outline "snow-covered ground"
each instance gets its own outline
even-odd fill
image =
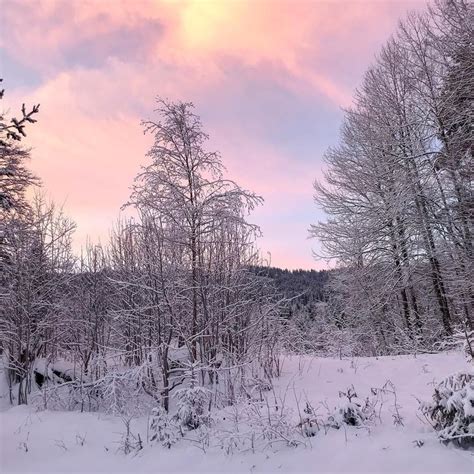
[[[14,407],[0,413],[0,472],[226,472],[365,472],[427,472],[431,473],[474,472],[474,453],[440,444],[430,426],[423,422],[418,411],[418,399],[430,400],[434,383],[454,372],[467,369],[467,364],[459,353],[444,354],[371,358],[358,358],[342,360],[292,356],[284,359],[283,374],[275,383],[275,393],[267,392],[267,396],[281,406],[282,402],[296,425],[307,401],[323,416],[341,401],[338,394],[353,385],[361,400],[371,395],[371,388],[381,388],[389,379],[396,390],[398,406],[403,425],[394,425],[393,420],[395,409],[393,395],[387,392],[376,406],[380,417],[369,429],[350,427],[320,432],[311,438],[306,438],[306,446],[291,447],[277,441],[262,452],[234,452],[231,456],[224,453],[216,436],[212,437],[209,446],[200,446],[184,440],[170,449],[145,444],[143,449],[136,454],[124,455],[119,449],[125,426],[120,418],[94,413],[35,411],[29,407]],[[132,431],[147,440],[147,418],[132,420]],[[215,413],[216,426],[225,426],[225,418],[230,416],[230,411]]]

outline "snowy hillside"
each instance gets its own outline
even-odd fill
[[[427,355],[346,359],[342,360],[292,356],[284,359],[282,376],[275,380],[275,389],[263,393],[263,402],[258,402],[259,396],[247,402],[212,414],[214,421],[210,429],[196,434],[192,439],[187,435],[169,449],[148,443],[148,420],[143,417],[131,421],[132,444],[140,438],[144,447],[127,455],[123,453],[125,426],[121,418],[95,413],[36,411],[30,406],[8,408],[0,414],[1,472],[224,472],[413,472],[473,472],[474,452],[440,444],[432,428],[421,418],[417,399],[430,401],[435,382],[456,371],[469,369],[461,355],[456,353]],[[352,386],[362,403],[368,397],[374,408],[375,417],[363,426],[344,426],[339,429],[322,428],[312,437],[299,436],[297,425],[312,411],[318,419],[325,419],[345,399],[338,392],[347,392]],[[265,427],[281,434],[267,442],[262,442],[261,433],[267,417],[274,421]]]

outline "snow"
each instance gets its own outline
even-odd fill
[[[443,353],[424,355],[371,358],[337,359],[289,356],[285,358],[282,376],[275,381],[275,392],[267,392],[267,397],[280,403],[285,400],[285,410],[291,412],[296,425],[298,421],[298,404],[301,412],[307,400],[322,417],[343,403],[338,392],[346,392],[352,385],[360,401],[371,395],[371,388],[381,388],[389,379],[395,388],[398,409],[403,425],[393,423],[394,407],[393,396],[387,392],[380,410],[380,418],[368,428],[348,427],[328,430],[327,435],[320,430],[314,437],[306,438],[308,446],[289,447],[282,443],[276,444],[262,452],[236,452],[227,456],[214,440],[208,448],[202,449],[191,442],[182,440],[170,449],[144,442],[144,448],[136,454],[125,455],[118,449],[125,429],[121,418],[95,413],[36,411],[31,407],[14,407],[0,413],[0,472],[227,472],[348,472],[407,473],[424,472],[435,473],[474,472],[474,452],[440,444],[430,426],[423,422],[418,411],[418,400],[430,400],[434,384],[453,372],[470,369],[458,353]],[[147,439],[147,417],[132,420],[131,428],[133,433],[140,433],[142,441]],[[224,410],[214,414],[217,427],[225,425],[228,412]]]

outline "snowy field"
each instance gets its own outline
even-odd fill
[[[291,447],[286,442],[273,442],[260,452],[233,450],[233,454],[226,454],[219,437],[230,437],[228,420],[239,413],[239,408],[223,410],[214,414],[216,434],[206,444],[183,440],[170,449],[147,444],[147,418],[132,420],[132,432],[145,440],[143,450],[125,456],[119,449],[125,428],[121,418],[92,413],[37,411],[25,406],[8,408],[1,399],[4,409],[0,414],[1,472],[223,472],[227,473],[236,472],[378,472],[426,472],[431,473],[474,472],[474,453],[440,444],[430,426],[423,421],[418,409],[418,399],[429,401],[433,390],[433,384],[451,373],[468,368],[461,354],[453,353],[429,355],[347,359],[343,360],[292,356],[284,359],[282,376],[276,380],[274,392],[266,392],[266,397],[286,412],[296,426],[303,415],[307,401],[322,418],[340,402],[339,393],[353,386],[362,401],[368,396],[375,400],[371,389],[383,387],[387,381],[391,382],[384,394],[379,393],[376,407],[377,417],[368,428],[352,427],[320,431],[313,437],[305,438],[306,445]],[[397,398],[391,392],[394,386]]]

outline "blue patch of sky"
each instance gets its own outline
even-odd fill
[[[338,106],[316,91],[314,94],[306,89],[300,93],[285,87],[275,78],[275,74],[285,74],[284,70],[275,69],[271,67],[257,68],[245,67],[233,61],[226,60],[225,64],[229,83],[218,92],[218,107],[207,107],[202,116],[212,120],[225,119],[230,115],[241,118],[239,125],[245,131],[265,142],[269,142],[276,148],[300,161],[304,161],[319,158],[327,147],[336,143],[343,112]]]
[[[29,67],[23,64],[14,58],[7,52],[5,48],[0,48],[0,75],[3,79],[3,87],[7,89],[22,88],[24,87],[31,88],[35,87],[41,84],[42,80],[40,73]]]

